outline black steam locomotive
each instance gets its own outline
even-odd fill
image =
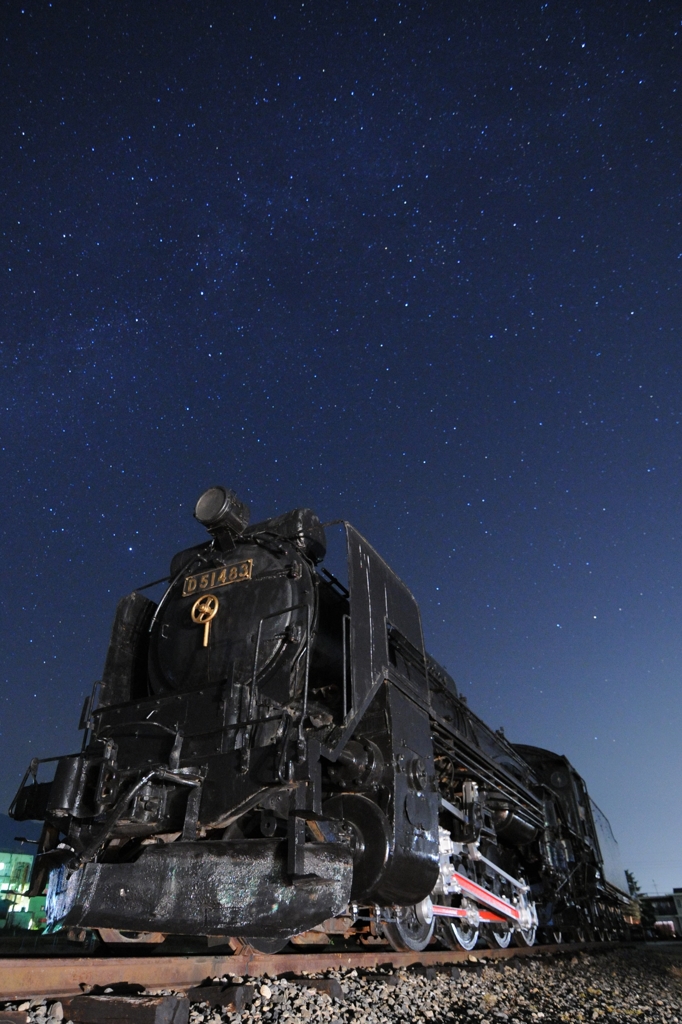
[[[248,510],[230,490],[214,486],[200,497],[194,512],[211,539],[173,557],[167,589],[157,605],[137,590],[119,603],[103,675],[82,713],[82,752],[49,760],[56,766],[52,782],[39,780],[40,760],[32,761],[9,812],[15,819],[44,821],[31,892],[46,892],[50,926],[97,930],[108,937],[181,935],[229,938],[264,951],[327,942],[388,943],[396,950],[421,950],[431,942],[471,950],[481,938],[493,945],[533,944],[539,928],[545,939],[619,936],[627,889],[610,828],[567,759],[544,750],[513,745],[471,713],[450,675],[425,652],[418,606],[409,590],[351,524],[344,523],[348,575],[347,586],[320,565],[326,554],[325,532],[314,512],[304,508],[248,527]]]

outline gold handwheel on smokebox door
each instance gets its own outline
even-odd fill
[[[217,596],[213,594],[209,594],[200,596],[194,603],[191,610],[191,617],[193,622],[204,626],[203,646],[208,647],[211,622],[217,613],[219,605],[219,601]]]

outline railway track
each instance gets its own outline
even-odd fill
[[[504,960],[516,957],[536,957],[544,954],[573,953],[581,950],[613,948],[618,943],[588,942],[501,949],[481,949],[474,952],[456,951],[396,952],[386,947],[370,952],[334,952],[295,954],[268,954],[244,952],[233,955],[207,955],[154,957],[6,958],[0,960],[0,1002],[32,997],[59,998],[126,984],[152,990],[167,989],[184,991],[217,977],[252,977],[324,972],[329,970],[350,969],[372,970],[380,966],[403,967],[414,965],[432,966],[461,963],[474,959],[479,962]]]

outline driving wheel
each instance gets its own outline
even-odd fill
[[[452,918],[440,917],[438,921],[438,937],[443,945],[450,949],[472,951],[475,947],[479,937],[479,928],[466,918]],[[466,898],[462,898],[459,904],[464,909],[475,909],[475,904]],[[442,900],[444,905],[452,905],[451,898],[445,898],[449,901]]]
[[[483,930],[484,936],[492,948],[507,948],[510,944],[512,936],[512,930],[508,924],[502,922],[486,924]]]

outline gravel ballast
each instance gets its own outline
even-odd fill
[[[239,1013],[192,1002],[188,1024],[379,1024],[471,1022],[478,1024],[514,1024],[595,1021],[682,1024],[682,959],[647,950],[623,949],[570,956],[545,956],[487,963],[473,959],[461,966],[424,969],[379,970],[375,972],[341,971],[326,972],[324,976],[339,981],[342,999],[335,999],[311,986],[306,979],[267,978],[255,979],[225,978],[233,984],[244,981],[253,986],[255,998],[251,1007]],[[27,1010],[30,1024],[59,1024],[62,1019],[61,1003],[33,1000],[30,1004],[6,1004],[6,1010]]]

